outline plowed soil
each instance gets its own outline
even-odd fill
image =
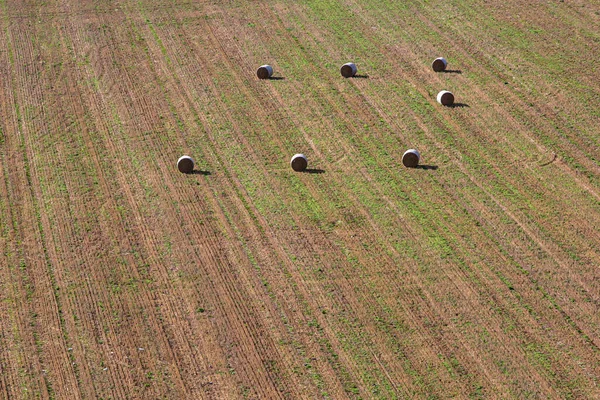
[[[475,398],[600,398],[600,16],[595,1],[281,0],[268,1],[110,0],[0,1],[0,398],[110,399]],[[418,168],[404,168],[401,155],[412,147],[422,154]],[[288,161],[296,152],[308,156],[308,170],[294,173]],[[175,162],[185,153],[197,162],[192,174],[180,174]],[[441,107],[434,96],[443,89],[455,95],[453,107]],[[338,71],[346,61],[357,64],[357,76],[345,80]],[[264,63],[274,66],[273,78],[259,81],[255,70]],[[446,72],[435,73],[430,65],[437,56],[449,60]]]

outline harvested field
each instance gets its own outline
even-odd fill
[[[586,2],[331,0],[220,2],[178,0],[68,1],[0,1],[0,394],[0,398],[98,399],[105,398],[241,399],[246,398],[599,398],[600,392],[600,84],[598,67],[600,28],[596,5]],[[321,173],[295,173],[286,163],[296,151],[305,151]],[[398,168],[404,150],[415,147],[424,155],[427,166]],[[369,79],[340,79],[339,60],[353,60]],[[203,173],[181,174],[173,164],[183,154],[191,154]],[[435,102],[440,87],[456,93],[461,103],[446,109]],[[283,79],[257,80],[256,67],[268,61]],[[441,54],[449,61],[446,73],[431,73],[431,60]]]

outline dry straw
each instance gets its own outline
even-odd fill
[[[290,163],[293,170],[299,172],[306,170],[308,164],[306,156],[302,154],[295,154],[292,158]]]
[[[415,149],[409,149],[403,154],[402,161],[403,165],[406,167],[414,168],[418,166],[420,159],[420,153]]]
[[[342,76],[346,78],[352,77],[356,75],[357,71],[357,66],[353,63],[350,62],[343,65],[340,70]]]
[[[444,90],[443,90],[438,93],[437,98],[438,103],[439,103],[445,106],[449,106],[453,105],[454,101],[454,96],[451,92]]]
[[[446,70],[447,65],[447,61],[446,59],[442,57],[438,57],[433,61],[432,66],[433,71],[437,72],[441,72]]]
[[[193,171],[194,167],[194,161],[190,156],[184,155],[178,159],[177,164],[178,170],[183,173],[189,173]]]
[[[263,65],[259,67],[257,71],[257,75],[259,79],[267,79],[271,77],[273,73],[273,69],[272,66],[268,65]]]

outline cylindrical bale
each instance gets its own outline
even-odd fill
[[[438,103],[439,103],[445,106],[449,106],[453,105],[454,101],[454,96],[451,92],[444,90],[443,90],[438,93],[437,98]]]
[[[432,66],[433,71],[437,72],[441,72],[445,70],[446,70],[447,65],[447,61],[446,59],[442,57],[438,57],[433,61]]]
[[[344,64],[341,68],[340,72],[343,77],[347,78],[355,76],[357,72],[357,68],[355,64],[351,62]]]
[[[402,158],[402,162],[405,167],[409,167],[413,168],[418,166],[420,159],[420,153],[415,149],[409,149],[404,153]]]
[[[306,156],[302,154],[295,154],[292,158],[290,163],[293,170],[299,172],[306,170],[308,164]]]
[[[194,161],[190,156],[184,155],[178,159],[177,166],[179,171],[183,173],[189,173],[193,171],[194,167]]]
[[[271,77],[273,73],[273,69],[272,66],[268,65],[263,65],[259,67],[257,71],[257,75],[259,79],[267,79]]]

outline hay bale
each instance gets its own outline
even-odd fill
[[[295,154],[292,158],[290,163],[293,170],[299,172],[306,170],[308,164],[306,156],[302,154]]]
[[[271,77],[273,73],[273,69],[272,66],[268,65],[263,65],[259,67],[257,71],[257,75],[259,79],[267,79]]]
[[[340,72],[343,77],[347,78],[355,76],[357,72],[357,68],[355,64],[350,62],[345,64],[341,67],[341,68]]]
[[[437,72],[441,72],[446,70],[447,65],[447,61],[446,59],[442,57],[438,57],[433,61],[432,66],[433,71]]]
[[[420,153],[415,149],[409,149],[403,154],[402,158],[402,162],[405,167],[407,167],[414,168],[418,166],[420,159]]]
[[[439,103],[445,106],[449,106],[453,105],[454,101],[454,96],[451,92],[444,90],[443,90],[438,93],[437,98],[438,103]]]
[[[194,161],[190,156],[184,155],[178,159],[177,166],[179,171],[183,173],[190,173],[193,171],[194,167]]]

